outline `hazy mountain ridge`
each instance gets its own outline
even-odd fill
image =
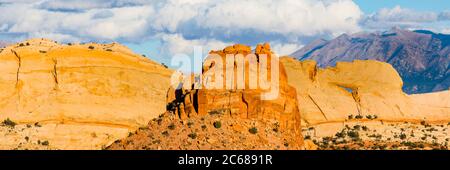
[[[334,66],[337,61],[351,61],[357,59],[372,59],[387,62],[393,65],[395,69],[399,72],[404,82],[403,90],[408,93],[420,93],[444,90],[448,89],[450,84],[449,72],[450,54],[450,35],[433,33],[433,32],[424,30],[410,31],[398,29],[395,28],[389,31],[370,33],[344,34],[332,40],[327,41],[322,39],[314,41],[291,55],[301,60],[311,59],[317,61],[319,67]]]
[[[0,48],[6,47],[8,44],[8,43],[1,41],[0,42]]]

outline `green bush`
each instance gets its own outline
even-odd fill
[[[196,133],[192,133],[187,136],[193,139],[194,139],[198,136],[197,135]]]
[[[169,136],[169,135],[168,131],[165,131],[161,133],[163,134],[161,135],[165,136]]]
[[[47,141],[43,141],[41,144],[41,145],[48,146],[49,144],[49,142]]]
[[[2,122],[2,125],[14,128],[17,124],[8,118]]]
[[[172,122],[168,127],[168,129],[173,130],[175,129],[175,126]]]
[[[249,129],[249,132],[252,134],[256,134],[258,131],[256,127],[253,127]]]
[[[219,121],[215,121],[213,124],[215,128],[221,128],[221,122]]]

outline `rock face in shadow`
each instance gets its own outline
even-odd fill
[[[219,88],[212,89],[208,89],[206,83],[201,84],[201,89],[186,88],[175,90],[177,89],[171,88],[168,93],[168,107],[172,110],[183,120],[199,116],[219,114],[224,115],[229,115],[234,118],[241,119],[272,120],[278,120],[281,130],[292,131],[291,135],[297,136],[297,145],[302,145],[302,140],[300,130],[300,115],[297,106],[297,95],[295,89],[287,83],[286,71],[281,63],[279,63],[279,58],[272,53],[269,44],[258,45],[253,53],[249,46],[237,44],[218,51],[211,51],[210,54],[217,54],[219,60],[224,61],[220,65],[219,62],[208,62],[211,58],[206,59],[203,66],[203,82],[207,82],[208,79],[213,79],[219,81],[215,75],[218,74],[224,79]],[[259,80],[262,76],[267,76],[269,82],[274,78],[278,78],[279,82],[279,88],[275,98],[268,100],[264,100],[260,97],[274,88],[268,89],[261,88],[261,81],[257,84],[256,88],[251,88],[252,79]],[[267,74],[259,74],[253,75],[251,70],[259,70],[267,69]],[[275,69],[274,66],[278,66],[279,73],[273,78],[270,74],[271,69]],[[227,54],[233,54],[234,60],[231,64],[226,65],[227,59]],[[268,67],[265,68],[260,65],[263,61],[262,56],[267,56]],[[239,64],[245,65],[244,69],[239,70]],[[243,54],[241,59],[235,54]],[[272,62],[278,62],[278,65],[271,65]],[[199,85],[195,84],[186,87],[195,87]],[[193,76],[192,80],[198,79],[198,76]],[[239,79],[237,75],[242,75],[243,79]],[[244,87],[246,88],[238,88],[240,83]],[[179,87],[186,86],[180,83]],[[228,83],[230,88],[226,88]]]
[[[410,31],[398,29],[393,29],[389,31],[376,33],[361,33],[349,35],[344,34],[330,41],[322,40],[317,40],[290,55],[301,60],[313,60],[317,61],[319,67],[333,66],[338,62],[342,61],[365,60],[376,60],[386,62],[392,65],[398,71],[404,82],[403,90],[407,93],[411,94],[432,92],[446,90],[450,87],[450,74],[449,70],[450,58],[450,35],[438,34],[428,31]]]
[[[37,132],[27,133],[20,131],[11,135],[2,136],[0,148],[12,148],[27,136],[27,142],[47,141],[52,148],[61,149],[98,149],[109,144],[115,140],[126,136],[128,132],[146,124],[153,118],[165,111],[165,99],[171,71],[161,65],[141,56],[136,55],[127,48],[118,44],[73,44],[63,45],[46,39],[33,39],[4,48],[0,55],[0,90],[0,121],[9,119],[17,123],[18,127],[23,126],[27,129],[31,128]]]
[[[283,57],[281,60],[285,67],[287,74],[289,84],[295,87],[297,92],[298,105],[304,125],[309,126],[326,123],[337,123],[346,121],[350,118],[358,118],[367,120],[376,119],[377,121],[412,122],[418,122],[422,121],[433,122],[448,122],[450,119],[450,103],[449,99],[450,95],[449,91],[430,94],[410,95],[405,94],[402,90],[403,81],[395,70],[390,64],[372,60],[363,61],[361,60],[356,60],[352,62],[338,62],[335,67],[330,67],[323,69],[317,67],[316,62],[311,60],[301,61],[288,57]]]

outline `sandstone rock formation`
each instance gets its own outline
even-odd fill
[[[0,120],[10,120],[26,130],[20,130],[13,134],[1,136],[0,148],[4,149],[15,147],[19,143],[33,140],[48,141],[49,145],[57,149],[99,149],[103,146],[107,146],[116,139],[125,137],[129,132],[147,124],[150,120],[165,111],[165,98],[169,83],[170,71],[159,64],[137,55],[124,46],[115,43],[109,44],[71,44],[63,45],[46,39],[33,39],[4,48],[0,53]]]
[[[223,62],[222,65],[212,62],[208,62],[208,57],[205,61],[203,67],[203,79],[207,79],[215,76],[208,77],[208,71],[213,71],[214,74],[220,74],[213,69],[224,69],[220,76],[223,76],[223,83],[219,89],[207,89],[203,83],[201,89],[178,89],[170,88],[168,95],[168,107],[174,109],[181,119],[191,118],[199,115],[201,116],[209,114],[225,114],[235,118],[263,120],[276,120],[280,122],[280,128],[288,131],[292,131],[292,134],[299,137],[298,141],[294,142],[301,146],[302,140],[300,130],[300,115],[297,106],[297,95],[295,89],[287,84],[287,78],[283,65],[279,62],[279,92],[277,98],[270,100],[261,100],[261,94],[270,90],[260,88],[261,80],[258,84],[258,88],[255,89],[249,88],[252,78],[250,72],[252,68],[250,63],[256,64],[254,69],[261,70],[260,62],[262,62],[261,55],[266,55],[268,59],[267,73],[274,69],[270,64],[279,60],[271,51],[270,44],[258,45],[254,51],[255,60],[250,59],[251,57],[247,54],[253,54],[250,47],[238,44],[218,51],[211,51],[210,54],[218,54]],[[227,54],[233,54],[235,58],[234,63],[226,66]],[[273,77],[263,74],[259,74],[255,76],[258,80],[262,76],[268,76],[268,82]],[[244,69],[238,72],[239,61],[243,61]],[[232,81],[232,89],[226,89],[227,84],[227,79]],[[238,60],[236,54],[241,54],[245,56],[245,60]],[[237,75],[244,75],[244,79],[238,80]],[[245,87],[244,89],[237,88],[241,82]],[[232,74],[226,74],[228,70],[232,70]],[[191,87],[199,86],[195,82]],[[187,87],[180,84],[179,87]],[[194,75],[192,79],[196,79]]]
[[[432,122],[448,122],[450,119],[450,92],[446,91],[433,94],[409,95],[405,94],[402,90],[402,81],[400,77],[393,67],[386,63],[370,60],[356,60],[352,62],[338,62],[335,67],[330,67],[323,69],[318,68],[315,61],[309,60],[301,61],[288,57],[283,57],[281,60],[286,69],[289,84],[295,87],[297,91],[298,105],[303,122],[302,125],[309,126],[313,126],[323,124],[334,124],[338,126],[343,126],[343,122],[348,120],[357,116],[366,121],[374,120],[383,122],[419,122],[423,121]],[[328,134],[334,134],[331,129]]]

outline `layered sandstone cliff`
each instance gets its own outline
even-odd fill
[[[10,120],[16,124],[15,129],[10,133],[2,131],[0,149],[19,147],[18,144],[35,143],[46,140],[46,144],[56,149],[99,149],[103,146],[107,146],[116,139],[125,137],[128,133],[146,124],[150,120],[165,111],[165,98],[169,83],[170,71],[159,64],[137,55],[124,46],[115,43],[111,44],[59,44],[53,41],[42,39],[33,39],[4,48],[0,54],[0,120]]]

